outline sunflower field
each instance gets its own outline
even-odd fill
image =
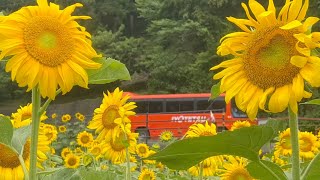
[[[20,107],[15,112],[0,114],[0,180],[52,180],[56,179],[77,180],[107,179],[144,180],[169,179],[176,180],[203,179],[242,180],[260,179],[295,180],[307,180],[320,179],[320,130],[314,128],[313,132],[301,131],[299,127],[299,112],[305,116],[309,105],[320,106],[319,94],[317,89],[320,85],[320,32],[316,30],[318,19],[308,7],[320,7],[320,3],[313,0],[283,0],[281,6],[279,1],[269,0],[261,3],[255,0],[251,0],[237,4],[233,1],[221,0],[199,1],[203,10],[193,1],[156,1],[140,0],[132,1],[136,8],[150,24],[141,34],[146,33],[153,39],[121,38],[127,43],[106,45],[104,41],[114,41],[121,36],[122,31],[133,35],[134,19],[139,19],[129,2],[119,1],[121,6],[125,6],[129,11],[112,11],[130,19],[129,28],[125,31],[118,18],[113,19],[112,31],[104,31],[97,25],[98,36],[92,36],[85,26],[87,21],[96,18],[81,13],[95,14],[89,7],[80,13],[74,11],[92,3],[98,8],[107,9],[116,3],[112,1],[97,1],[91,0],[69,5],[58,0],[37,0],[33,2],[3,0],[8,6],[25,5],[9,12],[5,10],[0,15],[0,62],[7,74],[1,73],[0,82],[7,82],[6,77],[15,82],[15,86],[5,86],[1,84],[1,92],[9,93],[12,97],[25,91],[31,93],[31,99],[26,103],[21,102]],[[131,79],[130,72],[137,82],[122,86],[130,89],[140,85],[150,87],[149,92],[161,92],[172,93],[210,90],[207,83],[198,79],[210,77],[211,99],[217,98],[220,94],[224,94],[226,104],[233,100],[236,106],[248,116],[249,121],[235,121],[230,129],[219,133],[215,122],[207,120],[202,123],[196,122],[189,126],[187,132],[181,137],[177,137],[168,129],[164,129],[158,138],[148,143],[139,138],[139,132],[133,132],[131,117],[136,116],[137,104],[130,100],[130,95],[119,87],[119,81],[127,81]],[[57,112],[47,113],[51,103],[74,90],[91,87],[105,87],[99,94],[102,99],[100,105],[91,112],[61,113]],[[215,26],[204,28],[211,20],[228,28],[227,22],[223,22],[215,15],[207,17],[205,12],[211,12],[210,6],[234,9],[242,8],[244,15],[227,16],[226,20],[236,26],[236,30],[225,31],[220,40],[215,40],[210,32]],[[285,113],[289,121],[270,119],[264,124],[256,125],[257,115],[262,112],[270,114]],[[128,49],[127,59],[134,59],[133,63],[123,63],[113,58],[124,57],[118,50]],[[100,16],[100,23],[113,17],[103,12]],[[207,59],[219,58],[223,62],[208,64]],[[202,49],[214,46],[216,55]],[[183,4],[187,2],[189,6],[179,7],[176,13],[171,8]],[[149,75],[156,78],[150,83],[144,84]],[[139,48],[130,48],[141,41],[146,41]],[[192,62],[190,66],[185,66],[181,59]],[[150,51],[137,57],[138,51]],[[185,21],[180,21],[171,17],[182,17]],[[166,17],[159,21],[157,15]],[[199,71],[198,67],[211,72]],[[108,52],[116,54],[110,58]],[[181,41],[173,40],[176,35]],[[194,13],[187,13],[191,8]],[[152,42],[161,41],[160,45]],[[193,83],[189,90],[188,83]],[[224,15],[226,12],[216,11]],[[1,94],[1,99],[7,95]]]

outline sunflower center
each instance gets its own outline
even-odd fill
[[[87,136],[82,136],[81,138],[81,142],[84,144],[88,143],[90,140],[91,139]]]
[[[5,168],[15,168],[19,166],[20,166],[20,162],[18,158],[18,155],[6,146],[2,144],[0,144],[0,155],[1,153],[0,160],[0,167]],[[27,141],[25,145],[24,144],[23,159],[26,161],[30,154],[30,141]]]
[[[23,121],[31,118],[31,114],[29,113],[23,113],[21,116],[21,121]]]
[[[125,149],[126,148],[124,144],[123,144],[121,139],[118,139],[114,141],[111,141],[111,146],[114,151],[121,151]]]
[[[140,147],[139,150],[139,152],[143,154],[144,153],[146,153],[146,148],[144,147]]]
[[[303,152],[307,152],[311,151],[312,147],[312,142],[307,138],[303,138],[301,139],[302,141],[300,145],[300,150]]]
[[[72,158],[68,159],[68,165],[71,166],[72,166],[76,165],[77,161],[76,158],[70,157]]]
[[[285,136],[281,142],[281,146],[285,149],[291,149],[291,143],[290,136],[286,136],[286,138]]]
[[[102,123],[104,127],[108,129],[112,129],[118,125],[113,121],[116,119],[120,116],[118,112],[118,107],[116,105],[112,105],[108,107],[104,112],[102,116]]]
[[[297,41],[293,36],[296,31],[281,30],[278,25],[274,27],[268,27],[256,30],[256,31],[253,35],[251,40],[248,44],[247,48],[243,57],[244,61],[244,69],[249,80],[255,85],[263,89],[266,89],[270,87],[281,87],[288,84],[292,83],[293,78],[298,74],[300,69],[290,63],[291,57],[295,55],[299,55],[298,51],[294,48]]]
[[[46,16],[39,16],[31,19],[27,24],[24,29],[24,35],[23,33],[24,39],[25,47],[30,56],[41,63],[47,66],[51,67],[55,67],[68,60],[72,58],[71,55],[74,48],[74,43],[69,32],[69,29],[55,18]]]

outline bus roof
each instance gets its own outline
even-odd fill
[[[170,99],[187,98],[208,98],[212,95],[209,93],[197,93],[179,94],[158,94],[142,95],[129,92],[125,92],[126,95],[127,93],[130,97],[130,99],[164,99]],[[225,95],[223,94],[219,95],[221,96]]]

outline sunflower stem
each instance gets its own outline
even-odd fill
[[[126,178],[124,179],[128,180],[131,180],[131,171],[130,162],[130,158],[129,147],[124,148],[126,149]],[[126,133],[124,133],[125,135],[126,141],[128,141],[128,137]]]
[[[300,170],[299,153],[299,148],[298,129],[298,121],[297,114],[293,112],[289,105],[288,111],[289,115],[289,123],[291,140],[292,150],[292,180],[300,180]]]
[[[40,109],[41,99],[39,90],[38,86],[35,86],[32,90],[32,120],[31,139],[31,143],[30,162],[30,166],[29,179],[34,180],[38,179],[37,178],[37,173],[36,175],[37,169],[37,165],[36,167],[37,159],[37,151],[38,137],[38,133],[40,121],[40,115],[39,111]]]
[[[28,171],[27,169],[23,158],[22,155],[18,155],[18,158],[22,167],[24,174],[24,178],[25,180],[29,180]]]
[[[52,99],[48,98],[47,100],[40,109],[39,114],[42,115],[46,110],[50,103],[51,103]],[[56,96],[62,92],[61,88],[56,91]]]
[[[302,180],[306,179],[307,176],[311,169],[320,159],[320,153],[318,153],[312,160],[304,171],[301,177]]]
[[[202,180],[203,178],[203,161],[201,162],[200,163],[199,176],[199,180]]]

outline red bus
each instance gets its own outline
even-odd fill
[[[225,130],[230,128],[233,122],[237,120],[249,120],[246,114],[237,108],[234,102],[226,104],[224,98],[224,94],[221,95],[213,100],[209,100],[210,95],[209,93],[187,94],[165,94],[143,95],[128,93],[131,96],[130,101],[136,102],[137,106],[136,111],[136,115],[130,117],[133,132],[139,132],[140,138],[152,137],[150,138],[158,137],[165,130],[170,130],[175,137],[182,137],[187,131],[189,126],[197,122],[203,123],[207,120],[210,122],[215,123],[217,127],[217,131]]]

